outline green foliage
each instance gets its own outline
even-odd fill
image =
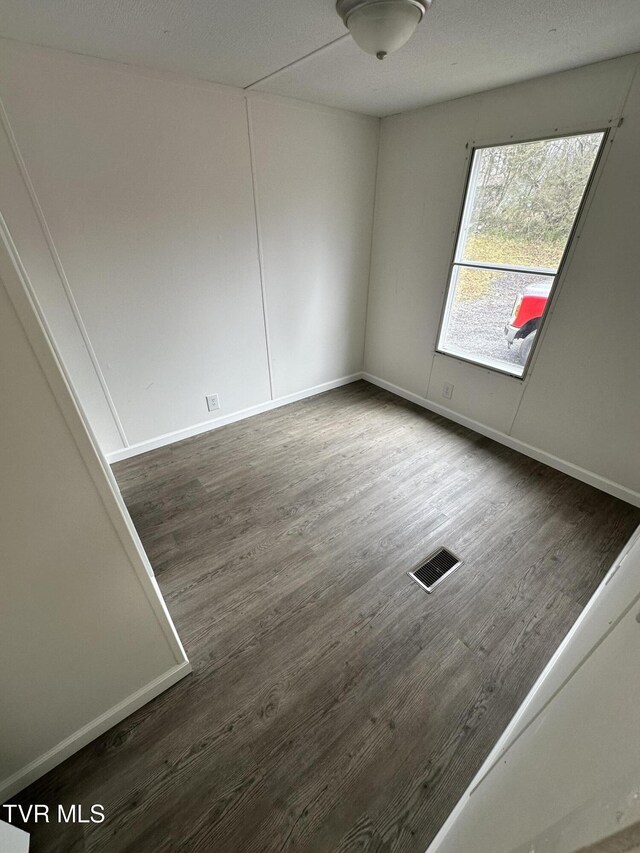
[[[469,238],[467,245],[467,257],[489,260],[494,263],[524,266],[555,267],[564,250],[565,239],[545,242],[528,241],[496,234],[476,234]],[[456,295],[458,299],[470,300],[484,297],[490,292],[492,279],[502,277],[509,274],[474,268],[464,268],[458,275]]]
[[[471,234],[466,245],[466,258],[498,264],[507,264],[516,266],[554,268],[558,265],[566,244],[566,239],[529,240],[511,234],[493,233]]]
[[[600,145],[600,133],[481,149],[476,156],[480,157],[479,169],[471,219],[467,233],[470,238],[488,235],[505,237],[512,243],[541,245],[542,254],[557,265],[574,220]],[[536,255],[534,264],[542,265]],[[473,257],[467,250],[466,257]],[[513,259],[508,263],[520,263]]]
[[[480,149],[477,154],[475,179],[471,187],[472,196],[466,202],[472,205],[462,251],[462,261],[556,270],[564,251],[600,146],[601,135],[596,133],[578,136]],[[463,267],[458,274],[456,298],[463,300],[482,299],[490,293],[497,278],[516,275]]]

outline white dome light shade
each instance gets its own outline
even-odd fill
[[[386,55],[402,47],[413,34],[422,16],[420,10],[413,5],[397,3],[392,0],[388,2],[382,2],[369,6],[364,6],[354,11],[348,18],[348,27],[353,38],[360,48],[367,53],[374,55]]]
[[[355,41],[362,50],[381,59],[403,46],[411,37],[432,0],[360,0],[338,0],[336,8]]]

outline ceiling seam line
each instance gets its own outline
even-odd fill
[[[303,56],[298,58],[276,70],[243,87],[243,90],[246,91],[259,84],[274,77],[284,71],[295,66],[325,50],[326,49],[350,36],[348,32],[314,50]]]

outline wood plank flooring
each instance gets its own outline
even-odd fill
[[[103,803],[108,817],[103,825],[33,827],[32,853],[164,853],[170,851],[249,853],[285,851],[424,851],[636,525],[639,510],[365,383],[360,382],[115,465],[115,473],[194,668],[195,673],[60,766],[18,798],[22,802]],[[464,558],[464,565],[429,596],[405,573],[440,543]]]

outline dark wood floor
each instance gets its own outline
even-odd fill
[[[114,470],[193,665],[195,673],[26,790],[21,801],[103,803],[108,817],[103,825],[34,828],[33,853],[207,851],[424,851],[639,520],[640,511],[474,433],[361,382],[118,464]],[[433,595],[426,595],[405,572],[441,542],[466,561]]]

